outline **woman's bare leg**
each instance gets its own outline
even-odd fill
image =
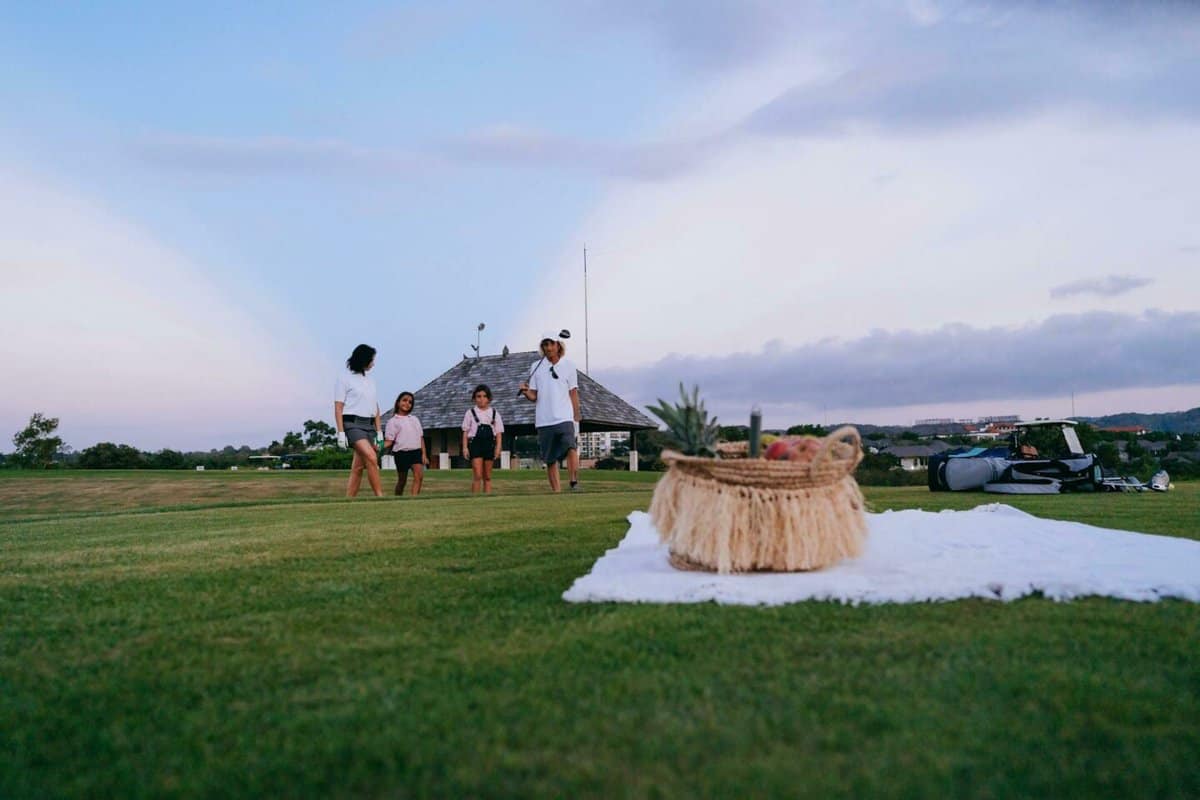
[[[379,498],[383,496],[380,474],[376,452],[371,442],[365,438],[355,442],[356,459],[361,462],[365,470],[368,481],[375,496]],[[358,488],[356,484],[355,495]]]
[[[362,473],[364,468],[362,460],[357,448],[355,446],[346,496],[351,497],[357,496],[361,483]]]
[[[407,482],[408,469],[397,467],[398,477],[394,492],[394,496],[402,496]]]
[[[492,490],[492,472],[494,464],[493,460],[489,459],[481,459],[483,486],[483,493],[490,494]]]
[[[412,495],[415,496],[419,494],[422,488],[424,467],[420,464],[415,464],[413,467],[413,474],[414,478],[413,482]]]

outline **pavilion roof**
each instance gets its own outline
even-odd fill
[[[493,392],[493,405],[501,415],[507,429],[520,428],[533,429],[535,404],[517,396],[517,386],[526,379],[540,355],[536,350],[464,359],[416,391],[414,411],[426,431],[449,428],[459,429],[465,412],[472,404],[472,390],[479,384],[487,384]],[[579,370],[578,379],[583,431],[625,430],[642,430],[658,428],[655,421]],[[389,408],[384,416],[391,417]]]

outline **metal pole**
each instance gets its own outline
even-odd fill
[[[585,300],[585,373],[590,374],[589,344],[588,307],[588,292],[587,269],[587,249],[585,244],[583,251],[584,280]]]

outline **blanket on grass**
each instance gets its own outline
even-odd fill
[[[723,604],[776,605],[809,600],[875,604],[944,601],[975,597],[1010,601],[1036,592],[1058,601],[1092,595],[1151,602],[1170,597],[1200,603],[1200,541],[1100,528],[1079,523],[1041,519],[1004,504],[990,504],[967,511],[930,512],[910,510],[868,514],[869,534],[862,556],[816,572],[727,575],[676,570],[668,564],[666,545],[662,545],[648,515],[641,511],[629,514],[630,530],[621,542],[597,561],[590,573],[578,579],[562,597],[569,602],[623,602],[689,603],[711,601]]]

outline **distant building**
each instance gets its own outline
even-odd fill
[[[896,457],[899,461],[902,468],[909,471],[916,471],[928,468],[929,457],[945,448],[937,449],[925,444],[918,445],[898,445],[890,447],[881,452]]]
[[[1016,429],[1015,423],[1010,421],[994,421],[985,424],[969,432],[968,435],[975,439],[998,439],[1006,437],[1012,434]]]
[[[630,436],[629,431],[596,431],[581,434],[580,457],[587,459],[598,459],[608,457],[612,452],[613,446],[619,444],[628,444]]]
[[[956,422],[949,423],[925,423],[914,425],[912,430],[923,438],[934,437],[957,436],[966,435],[968,432],[965,424]]]
[[[923,438],[955,436],[968,436],[978,439],[997,439],[1012,433],[1015,429],[1015,423],[1020,421],[1019,415],[994,415],[970,419],[934,418],[916,420],[913,427],[914,431]]]
[[[1138,425],[1127,425],[1123,426],[1113,426],[1103,427],[1098,430],[1110,433],[1129,434],[1133,434],[1137,436],[1143,436],[1150,432],[1148,428]]]

